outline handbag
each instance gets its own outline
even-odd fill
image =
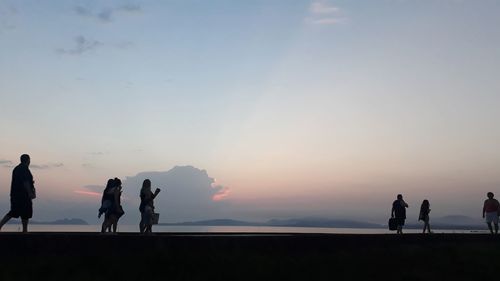
[[[152,216],[152,224],[158,224],[159,222],[159,218],[160,214],[158,213],[153,213]]]
[[[396,218],[390,218],[388,222],[389,230],[394,231],[392,230],[397,230],[397,222]]]

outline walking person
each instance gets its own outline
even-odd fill
[[[140,194],[141,201],[139,209],[141,213],[141,219],[139,227],[140,227],[140,233],[152,233],[153,218],[154,210],[154,200],[161,190],[157,187],[154,193],[151,190],[151,181],[148,179],[144,179]]]
[[[113,203],[115,201],[114,194],[114,190],[110,190],[114,187],[114,179],[109,179],[107,182],[105,189],[104,189],[101,201],[101,207],[99,208],[98,217],[99,219],[104,213],[105,217],[104,220],[102,224],[101,232],[105,232],[107,230],[111,231],[111,224],[109,220],[109,213],[110,213],[112,209]]]
[[[36,194],[33,177],[29,169],[30,161],[30,156],[24,153],[20,158],[20,164],[14,168],[12,175],[11,189],[10,193],[11,209],[0,222],[0,229],[12,218],[17,218],[21,217],[23,234],[28,232],[28,223],[33,214],[32,200],[36,198]]]
[[[498,200],[494,199],[494,195],[492,192],[488,192],[487,195],[488,199],[485,200],[483,207],[482,217],[486,219],[485,220],[492,235],[493,234],[498,234],[498,224],[499,220],[500,204]],[[494,225],[495,230],[493,233],[492,222]]]
[[[423,221],[424,223],[423,232],[425,235],[426,228],[429,234],[431,232],[429,220],[429,214],[431,210],[429,201],[426,199],[422,202],[419,215],[419,220]]]
[[[397,195],[397,200],[394,201],[392,207],[391,214],[391,218],[395,218],[396,219],[397,229],[397,234],[403,234],[402,230],[405,222],[406,216],[406,208],[408,208],[408,204],[403,200],[403,196],[400,194]]]
[[[110,219],[113,233],[117,233],[117,227],[119,219],[124,215],[124,211],[122,206],[121,206],[122,184],[121,180],[119,178],[115,178],[114,181],[115,188],[114,193],[114,199],[115,199],[114,203],[115,203],[110,214]]]
[[[106,205],[105,216],[104,221],[101,228],[101,232],[104,233],[108,230],[111,233],[111,227],[114,234],[117,230],[117,224],[120,217],[124,214],[123,209],[121,205],[120,199],[122,191],[121,190],[121,180],[117,178],[108,181],[107,186],[103,193],[102,206]]]

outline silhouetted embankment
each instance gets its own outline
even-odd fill
[[[481,280],[497,276],[500,269],[500,238],[481,234],[459,234],[407,235],[401,236],[389,235],[263,234],[206,234],[192,233],[158,234],[151,236],[141,236],[134,234],[103,235],[88,233],[32,233],[25,235],[14,233],[0,233],[0,255],[2,267],[0,274],[1,280],[228,280],[463,280]]]

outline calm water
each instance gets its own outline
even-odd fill
[[[336,234],[386,234],[395,232],[384,229],[369,229],[347,228],[318,228],[296,227],[268,227],[246,226],[156,226],[152,227],[154,232],[168,232],[172,233],[181,232],[196,232],[219,233],[223,232],[230,233],[240,232],[247,233],[313,233]],[[29,225],[29,232],[96,232],[100,231],[100,225]],[[436,233],[488,233],[483,229],[481,230],[432,230]],[[138,232],[138,225],[119,225],[118,232]],[[10,224],[3,227],[1,232],[21,232],[21,226],[16,224]],[[405,229],[404,233],[420,233],[421,229]]]

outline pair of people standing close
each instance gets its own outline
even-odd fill
[[[125,214],[121,205],[122,183],[120,179],[116,178],[108,180],[106,187],[103,192],[101,203],[101,207],[98,215],[99,219],[104,213],[105,217],[103,223],[102,222],[101,232],[104,233],[107,231],[111,232],[111,227],[114,234],[116,232],[119,218]]]
[[[396,223],[397,227],[397,234],[403,234],[402,230],[405,223],[406,215],[406,209],[410,206],[403,200],[403,196],[401,194],[397,194],[397,199],[393,202],[392,207],[391,214],[391,218],[395,218]],[[431,233],[429,221],[430,205],[429,201],[426,198],[421,205],[419,216],[419,220],[422,220],[424,223],[423,232],[424,234],[427,229],[428,233]]]

